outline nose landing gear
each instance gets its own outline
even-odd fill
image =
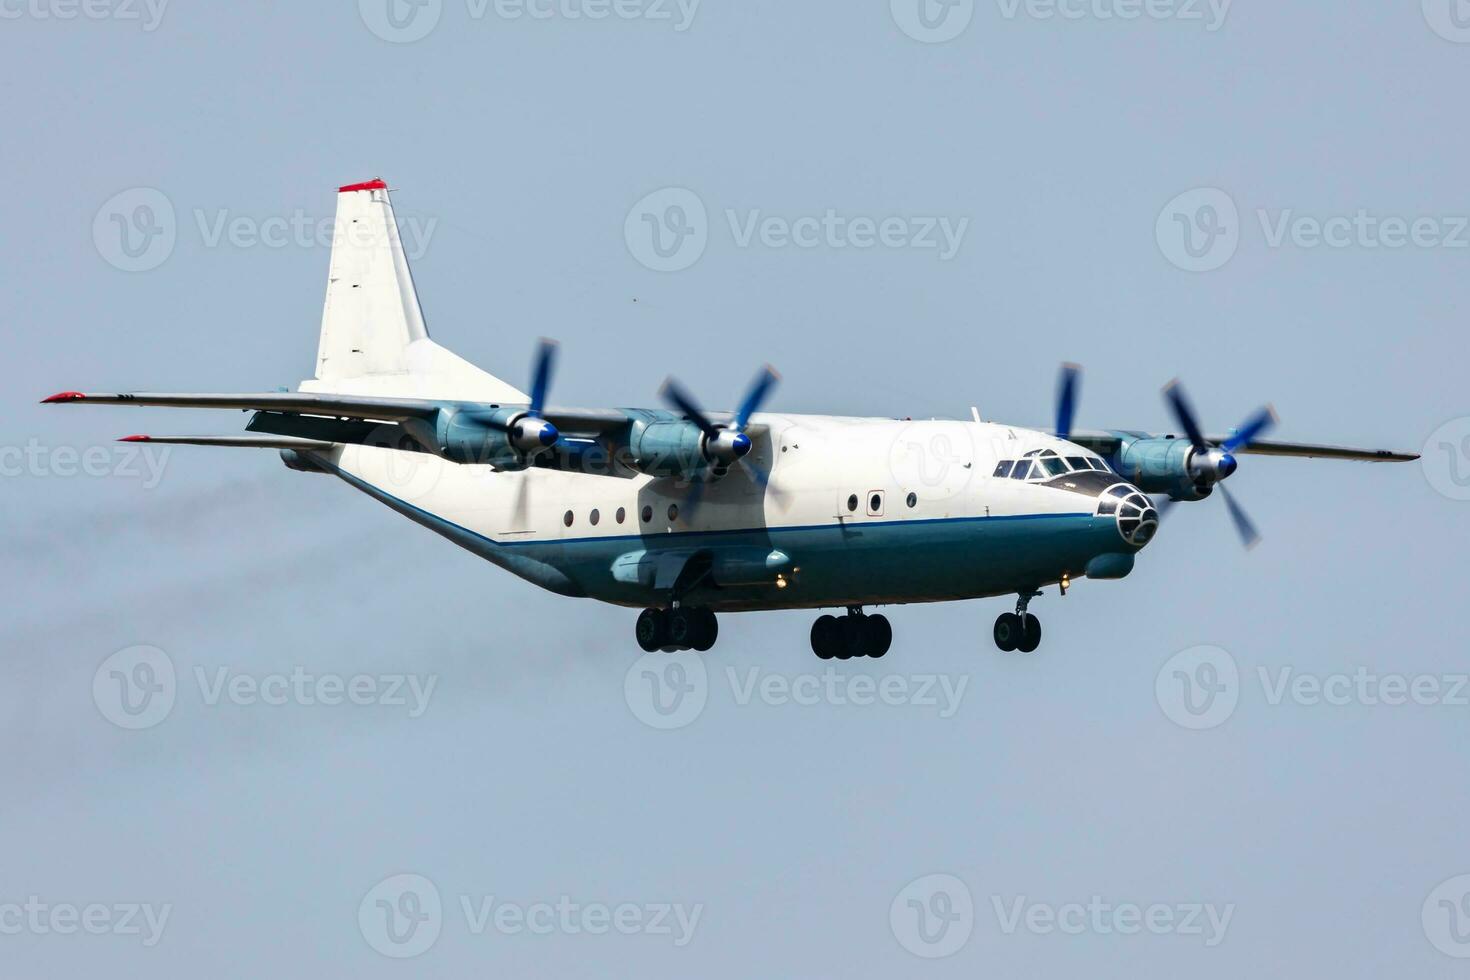
[[[993,636],[997,647],[1001,650],[1007,652],[1018,650],[1029,654],[1038,648],[1041,638],[1041,626],[1037,617],[1027,612],[1030,599],[1040,593],[1032,592],[1023,592],[1019,594],[1015,613],[1005,613],[998,617],[994,625]]]
[[[816,620],[811,631],[811,647],[818,658],[846,660],[855,657],[881,658],[888,652],[892,641],[892,627],[884,615],[864,615],[859,607],[850,607],[847,614],[841,618],[825,614]]]

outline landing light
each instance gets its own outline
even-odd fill
[[[784,576],[785,575],[778,574],[776,581],[776,585],[778,589],[783,589],[787,587],[788,583]]]

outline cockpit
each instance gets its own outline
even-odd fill
[[[1062,456],[1050,449],[1039,449],[1027,453],[1019,459],[999,461],[993,474],[994,478],[1005,478],[1026,481],[1047,481],[1074,471],[1112,473],[1106,462],[1099,457],[1092,455]]]

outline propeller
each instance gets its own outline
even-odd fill
[[[761,486],[769,485],[769,475],[763,468],[746,458],[753,448],[753,442],[745,432],[751,417],[766,399],[779,378],[779,374],[768,364],[757,373],[729,423],[715,424],[685,388],[671,376],[660,389],[660,396],[671,406],[689,418],[703,433],[701,450],[704,456],[715,468],[714,476],[721,476],[729,467],[738,463]],[[685,504],[691,519],[702,498],[705,480],[693,482]]]
[[[1163,394],[1181,428],[1194,449],[1188,464],[1190,472],[1198,482],[1218,487],[1237,532],[1246,548],[1254,547],[1260,540],[1260,534],[1240,504],[1222,483],[1239,468],[1234,452],[1247,444],[1276,423],[1276,415],[1270,406],[1263,407],[1251,416],[1217,447],[1210,446],[1205,439],[1198,424],[1196,414],[1177,378],[1164,388]],[[1176,502],[1169,498],[1160,505],[1160,518]]]
[[[516,449],[524,454],[529,455],[554,445],[560,436],[555,426],[544,419],[543,414],[558,345],[555,341],[543,338],[539,343],[533,364],[530,403],[526,411],[503,429]],[[522,471],[514,505],[515,527],[524,523],[527,500],[528,473]]]
[[[1056,427],[1055,431],[1057,438],[1065,441],[1069,439],[1072,430],[1077,400],[1077,393],[1082,369],[1080,365],[1073,363],[1064,363],[1059,377],[1057,403]]]

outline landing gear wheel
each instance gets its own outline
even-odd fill
[[[695,636],[698,630],[697,616],[690,610],[680,608],[672,610],[666,614],[666,635],[669,645],[677,649],[686,649],[693,646]]]
[[[888,652],[892,641],[892,626],[884,615],[878,614],[866,618],[863,630],[866,634],[866,655],[872,658],[881,658]]]
[[[667,616],[662,610],[650,608],[642,611],[635,624],[635,636],[639,646],[646,652],[652,653],[662,648],[667,641]]]
[[[1012,613],[1002,613],[995,622],[993,632],[994,643],[1001,650],[1007,652],[1016,650],[1021,642],[1023,634],[1023,625],[1019,616]],[[1037,634],[1039,640],[1039,624]]]
[[[693,637],[692,644],[693,649],[700,652],[705,652],[713,647],[718,636],[718,624],[715,614],[707,609],[699,609],[691,612],[696,626]]]
[[[1017,647],[1021,652],[1029,654],[1038,648],[1041,639],[1041,626],[1036,616],[1028,613],[1024,617],[1022,625],[1021,637]]]
[[[842,645],[840,626],[837,619],[830,615],[822,615],[814,623],[811,630],[810,639],[813,652],[821,659],[828,660],[833,658]]]
[[[838,660],[846,660],[856,657],[864,656],[866,652],[865,632],[861,618],[849,614],[837,620],[840,645],[835,655]]]

